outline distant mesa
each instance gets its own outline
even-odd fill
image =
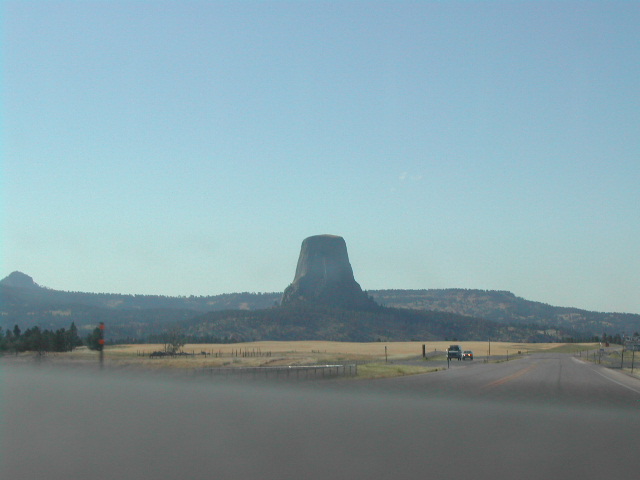
[[[0,285],[8,287],[19,288],[39,288],[39,286],[34,282],[32,277],[23,273],[18,271],[15,271],[0,281]]]
[[[349,261],[345,239],[339,236],[325,234],[308,237],[302,243],[294,280],[285,290],[282,299],[283,306],[304,302],[308,302],[346,308],[364,308],[376,305],[361,288],[355,280],[352,268]]]

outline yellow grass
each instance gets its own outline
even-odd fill
[[[358,366],[358,377],[363,378],[381,378],[401,376],[418,374],[434,372],[439,370],[438,368],[408,365],[401,365],[381,363],[376,363],[372,364],[366,364]]]
[[[186,344],[182,351],[196,354],[195,356],[155,358],[149,358],[150,353],[163,350],[163,344],[127,345],[107,346],[103,356],[107,365],[120,368],[171,369],[194,369],[210,367],[243,367],[297,365],[315,365],[364,362],[359,368],[359,376],[374,377],[405,375],[433,371],[427,362],[423,365],[399,365],[404,360],[421,358],[423,344],[429,354],[434,351],[444,352],[451,343],[460,344],[463,350],[472,350],[477,358],[486,356],[489,351],[489,342],[374,342],[370,343],[307,341],[283,342],[265,341],[233,344]],[[540,352],[545,350],[556,351],[560,348],[570,351],[579,348],[580,344],[528,344],[504,342],[490,342],[491,357],[509,354]],[[97,362],[98,353],[82,347],[73,352],[50,355],[50,359],[72,362]],[[206,352],[211,355],[204,356],[199,352]],[[596,344],[589,344],[590,349]]]
[[[375,342],[367,343],[345,342],[311,341],[293,341],[289,342],[275,341],[256,342],[229,344],[186,344],[183,350],[190,353],[204,351],[221,352],[225,355],[237,350],[247,351],[258,351],[282,354],[323,353],[334,355],[358,355],[384,358],[386,346],[388,358],[393,358],[422,355],[422,347],[424,343],[427,352],[438,351],[444,351],[452,344],[460,344],[463,350],[470,350],[479,356],[487,355],[489,348],[489,342],[394,342]],[[505,342],[490,342],[491,355],[504,355],[521,351],[538,352],[555,348],[565,344],[549,343],[528,344]],[[124,345],[107,347],[107,351],[114,354],[134,355],[138,352],[145,352],[162,351],[163,345],[159,344],[146,344],[144,345]]]

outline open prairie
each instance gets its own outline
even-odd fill
[[[450,344],[457,343],[465,350],[473,350],[476,361],[495,361],[521,354],[549,351],[573,352],[597,348],[598,344],[559,344],[555,343],[533,344],[502,342],[386,342],[361,343],[317,341],[265,341],[259,342],[228,344],[186,344],[181,351],[186,355],[153,357],[151,353],[164,351],[164,344],[141,344],[106,346],[104,353],[105,366],[118,369],[139,369],[184,371],[205,368],[222,368],[318,365],[352,363],[360,363],[359,376],[372,377],[402,375],[428,372],[441,369],[445,351]],[[85,364],[97,364],[99,356],[97,352],[81,347],[70,353],[48,354],[45,359],[54,363]],[[423,344],[427,355],[426,360],[421,357]],[[34,355],[24,355],[22,359],[26,360]]]
[[[373,342],[369,343],[318,341],[263,341],[246,343],[226,344],[188,344],[184,346],[183,350],[188,353],[205,351],[226,354],[239,351],[248,352],[259,351],[264,353],[269,352],[273,354],[294,356],[303,353],[318,354],[322,353],[333,356],[361,356],[373,358],[384,358],[386,352],[389,358],[403,358],[422,355],[422,344],[428,352],[439,351],[443,352],[452,344],[459,344],[465,350],[472,350],[477,356],[496,355],[506,355],[510,353],[525,352],[539,352],[564,346],[577,350],[582,347],[595,348],[597,344],[571,344],[545,343],[527,344],[523,343],[475,341],[463,342],[448,341],[432,342]],[[130,355],[135,355],[142,352],[149,353],[163,349],[163,344],[146,344],[142,345],[126,345],[107,347],[106,352]]]

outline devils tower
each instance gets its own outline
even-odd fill
[[[346,308],[363,308],[375,305],[373,301],[363,292],[360,286],[355,280],[348,256],[346,242],[342,237],[333,235],[317,235],[306,238],[302,243],[294,280],[292,284],[287,287],[282,297],[282,305],[304,302],[317,303]]]

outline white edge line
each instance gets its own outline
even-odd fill
[[[595,372],[599,374],[599,375],[612,382],[623,387],[636,393],[640,394],[640,390],[639,390],[613,379],[609,376],[596,369],[594,369]],[[574,361],[585,364],[584,363],[572,357]],[[608,373],[608,370],[604,370],[607,371]]]

